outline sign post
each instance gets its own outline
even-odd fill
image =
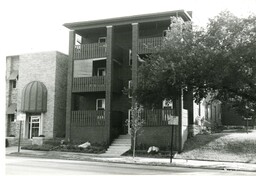
[[[245,121],[246,119],[246,131],[248,135],[248,121],[253,119],[251,118],[244,118]]]
[[[171,133],[171,148],[170,159],[170,163],[172,163],[173,155],[173,142],[174,128],[175,125],[178,125],[178,120],[179,122],[178,117],[178,116],[167,115],[168,125],[171,125],[171,130],[172,128]]]
[[[25,120],[26,115],[21,113],[17,115],[17,121],[20,121],[19,135],[18,149],[18,152],[20,152],[20,148],[21,138],[21,131],[22,121],[26,121]]]

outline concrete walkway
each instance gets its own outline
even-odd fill
[[[136,157],[134,158],[125,156],[115,157],[98,154],[94,154],[78,153],[70,152],[48,151],[43,151],[25,150],[21,149],[19,154],[17,145],[12,147],[6,147],[6,156],[19,156],[36,157],[45,158],[58,159],[79,160],[96,161],[103,162],[124,163],[135,164],[150,165],[173,166],[183,167],[200,168],[217,169],[226,170],[230,170],[249,171],[256,172],[256,164],[245,163],[227,162],[205,161],[195,160],[173,159],[171,164],[170,159],[164,158],[152,158]]]

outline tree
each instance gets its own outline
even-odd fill
[[[166,98],[172,99],[181,89],[189,90],[194,92],[194,99],[198,102],[210,93],[214,99],[218,99],[227,102],[231,102],[239,114],[252,114],[256,109],[256,16],[250,16],[247,18],[238,18],[229,12],[225,11],[209,21],[209,23],[206,29],[200,29],[193,27],[191,22],[184,22],[180,18],[172,17],[170,28],[167,36],[161,48],[156,49],[156,53],[149,56],[144,64],[139,67],[139,82],[137,90],[135,90],[137,101],[143,105],[152,106],[157,102]]]
[[[136,103],[135,103],[134,107],[131,108],[132,116],[130,120],[131,130],[132,137],[133,141],[133,158],[135,157],[136,143],[137,136],[142,132],[141,129],[144,123],[144,121],[141,116],[141,113],[143,109],[141,106]]]

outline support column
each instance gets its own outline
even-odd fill
[[[71,139],[71,119],[72,101],[72,93],[73,75],[73,56],[74,52],[75,38],[75,33],[74,31],[70,31],[69,34],[69,53],[68,66],[67,83],[67,93],[66,110],[66,140],[70,141]]]
[[[139,30],[139,24],[137,23],[132,23],[132,81],[133,91],[137,89],[138,79],[138,57],[137,59],[138,51],[138,46]],[[133,95],[132,102],[133,107],[134,105],[136,100],[135,99]]]
[[[113,86],[112,88],[113,78],[113,54],[112,50],[113,38],[113,27],[111,26],[107,26],[107,48],[106,53],[107,51],[106,69],[106,96],[105,101],[106,99],[105,108],[105,138],[108,145],[110,141],[110,136],[111,136],[110,132],[111,126],[111,119],[112,101],[112,92]]]

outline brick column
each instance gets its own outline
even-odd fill
[[[132,83],[133,89],[134,91],[137,87],[138,77],[138,60],[137,56],[138,52],[138,46],[139,30],[139,24],[137,23],[132,23]],[[132,97],[132,105],[134,105],[135,101],[134,97],[133,99]]]
[[[113,36],[113,27],[111,26],[107,26],[107,50],[106,71],[106,96],[105,101],[106,99],[105,106],[105,138],[108,145],[110,141],[110,134],[111,118],[112,96],[112,92],[113,86],[112,88],[113,78],[113,73],[112,75],[113,69],[113,60],[112,56],[113,54],[112,50]]]
[[[75,33],[74,31],[70,31],[69,34],[69,54],[68,65],[67,82],[67,93],[66,110],[66,140],[71,140],[71,119],[72,101],[72,91],[73,73],[73,57],[75,41]]]

